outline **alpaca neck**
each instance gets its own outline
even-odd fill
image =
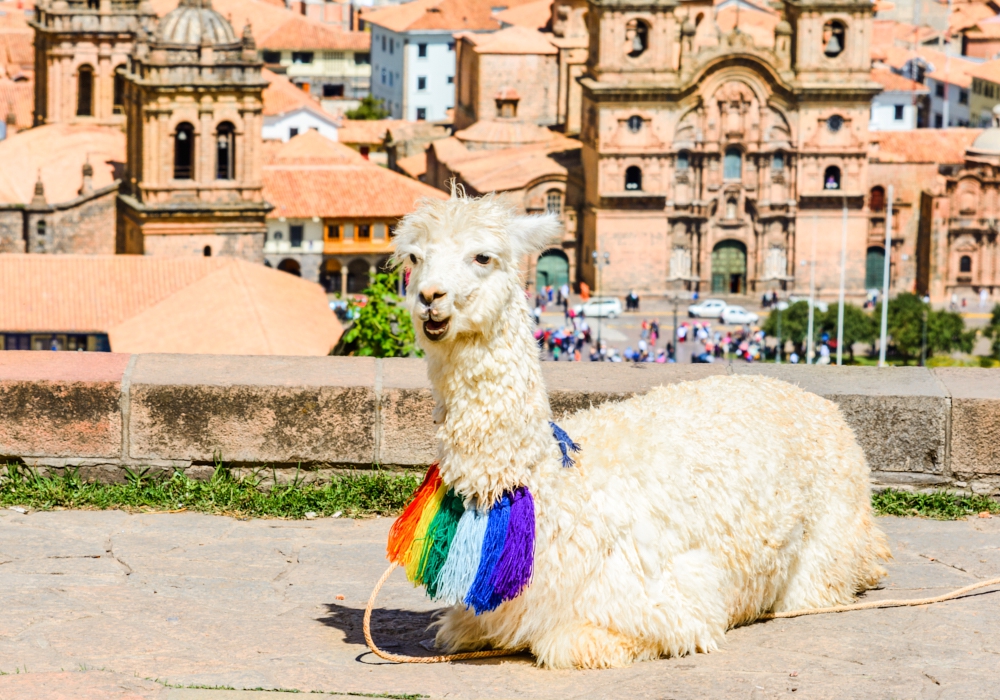
[[[429,352],[429,372],[438,406],[438,437],[441,442],[440,468],[443,479],[465,498],[477,497],[480,504],[492,504],[505,491],[526,484],[533,470],[554,447],[550,427],[551,412],[541,373],[538,346],[533,336],[528,309],[519,289],[515,289],[501,317],[496,319],[488,333],[461,335],[442,352]]]

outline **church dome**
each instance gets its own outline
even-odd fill
[[[993,107],[993,123],[991,127],[985,130],[977,137],[969,148],[968,153],[978,155],[1000,155],[1000,105]]]
[[[776,26],[774,31],[775,35],[786,35],[790,36],[792,33],[792,29],[790,24],[786,20],[781,20]]]
[[[180,0],[178,7],[163,17],[158,26],[157,38],[160,43],[178,45],[231,45],[239,42],[229,21],[211,7],[211,0]]]

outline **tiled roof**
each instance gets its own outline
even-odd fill
[[[469,151],[455,138],[442,139],[433,143],[436,158],[480,193],[521,189],[540,179],[547,177],[565,178],[569,170],[552,155],[580,149],[580,141],[557,135],[551,143],[537,144],[497,150],[487,150]]]
[[[557,48],[548,40],[547,35],[537,30],[520,26],[512,26],[494,33],[482,34],[467,33],[460,35],[472,44],[476,53],[483,54],[515,54],[554,55],[558,53]]]
[[[263,172],[265,199],[275,206],[269,216],[273,218],[284,217],[306,218],[315,216],[327,218],[398,218],[412,211],[421,198],[445,199],[447,195],[441,191],[393,171],[366,162],[353,165],[270,164],[265,166]]]
[[[9,1],[7,2],[0,2],[0,28],[28,28],[27,17],[25,13],[33,10],[33,3]]]
[[[978,135],[982,133],[982,129],[955,128],[945,129],[919,129],[908,131],[873,133],[870,158],[873,162],[890,163],[916,163],[959,164],[964,162],[966,151]]]
[[[427,166],[426,152],[422,152],[414,155],[403,158],[397,159],[396,164],[401,171],[410,177],[419,180],[422,176],[426,174]]]
[[[952,32],[957,32],[970,27],[981,21],[992,17],[996,14],[988,4],[983,2],[974,2],[970,3],[953,5],[949,21],[949,27]]]
[[[889,70],[883,69],[871,70],[871,76],[874,81],[882,85],[886,91],[897,92],[920,92],[927,93],[928,89],[926,86],[904,77]]]
[[[1000,59],[995,59],[976,66],[967,71],[971,76],[989,81],[993,83],[1000,83]]]
[[[883,59],[885,64],[897,70],[902,70],[908,61],[919,57],[934,67],[935,70],[927,74],[933,77],[939,72],[938,78],[966,88],[971,84],[971,76],[979,64],[959,56],[952,56],[926,47],[920,48],[915,51],[897,46],[886,47]]]
[[[411,123],[407,120],[395,119],[371,120],[359,120],[343,119],[338,134],[338,140],[343,143],[374,145],[381,145],[388,129],[401,126]]]
[[[36,178],[39,174],[44,186],[46,201],[51,204],[68,201],[77,197],[82,183],[82,166],[88,159],[93,168],[93,188],[99,189],[112,183],[123,168],[125,157],[125,135],[121,129],[90,124],[57,123],[45,125],[25,130],[0,142],[0,163],[17,164],[17,167],[0,167],[0,203],[29,203],[33,197]]]
[[[15,81],[8,78],[0,78],[0,123],[7,123],[8,114],[12,111],[15,116],[14,125],[19,129],[26,129],[32,126],[33,120],[34,96],[34,85],[33,80],[23,80]]]
[[[319,164],[358,165],[376,167],[349,146],[331,140],[313,129],[309,129],[286,142],[274,141],[264,142],[263,161],[265,165],[315,165]]]
[[[501,23],[492,13],[493,3],[489,0],[413,0],[400,5],[391,5],[362,13],[362,20],[396,32],[419,30],[484,30],[493,31],[501,28]],[[505,0],[508,9],[526,4],[530,0]]]
[[[507,9],[494,14],[504,24],[520,26],[535,29],[545,29],[551,21],[551,14],[552,0],[534,0],[521,6]]]
[[[970,38],[993,38],[1000,37],[1000,17],[995,16],[985,19],[966,29],[965,35]]]
[[[238,36],[246,24],[250,23],[258,48],[293,50],[346,50],[369,51],[370,35],[359,32],[345,32],[331,26],[263,0],[213,0],[212,7],[228,18]],[[151,0],[155,12],[161,17],[177,7],[179,0]]]
[[[305,91],[297,86],[285,77],[264,68],[261,75],[268,83],[268,87],[263,90],[263,113],[267,116],[277,116],[303,107],[331,118],[324,113],[320,104]]]
[[[513,145],[551,142],[561,137],[558,133],[530,122],[526,122],[503,120],[488,120],[484,119],[476,122],[467,128],[455,133],[456,137],[463,142],[468,142],[480,144],[502,144]]]
[[[0,76],[12,77],[24,72],[33,72],[34,64],[33,30],[29,29],[0,29]]]
[[[339,339],[343,329],[329,309],[322,287],[289,274],[233,258],[51,255],[0,255],[0,330],[11,332],[108,332],[113,352],[142,353],[159,352],[182,353],[292,355],[327,355]]]

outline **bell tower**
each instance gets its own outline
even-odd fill
[[[793,68],[802,82],[833,82],[839,84],[854,81],[868,84],[871,64],[871,39],[874,7],[873,3],[857,0],[786,0],[785,7],[787,18],[793,29]]]
[[[123,88],[124,82],[121,72],[133,47],[135,34],[140,28],[151,29],[156,18],[148,0],[38,0],[34,21],[30,23],[35,32],[35,99],[34,124],[80,121],[112,124],[124,122]]]
[[[212,9],[210,0],[181,0],[178,7],[161,19],[152,38],[140,31],[124,75],[127,146],[126,165],[118,199],[117,252],[162,255],[230,255],[262,263],[266,215],[271,207],[263,199],[261,154],[262,92],[265,86],[249,25],[238,38],[228,20]]]

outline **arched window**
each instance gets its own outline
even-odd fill
[[[230,122],[223,122],[218,127],[216,137],[216,178],[222,180],[230,180],[235,179],[235,128]]]
[[[558,190],[549,190],[546,195],[546,212],[557,216],[562,214],[563,194]]]
[[[630,116],[627,122],[629,130],[633,133],[637,133],[641,130],[643,122],[642,118],[638,115]]]
[[[631,166],[626,169],[625,176],[625,191],[640,191],[642,188],[642,170],[637,166]]]
[[[626,26],[626,51],[627,55],[634,58],[643,54],[648,47],[649,33],[649,27],[643,20],[637,19],[633,19],[628,22]]]
[[[784,154],[780,151],[774,153],[772,157],[772,171],[776,173],[782,171],[784,168]]]
[[[93,68],[85,64],[78,69],[77,116],[93,116]]]
[[[678,152],[676,163],[676,169],[681,171],[689,169],[690,164],[689,153],[685,151]]]
[[[210,245],[206,245],[203,249],[203,253],[204,257],[210,257],[212,254],[212,249]]]
[[[176,131],[174,139],[174,179],[192,179],[194,175],[193,168],[194,140],[194,130],[191,124],[185,122],[178,125]]]
[[[824,190],[841,190],[841,170],[836,166],[830,166],[825,170],[824,177]]]
[[[846,28],[844,24],[837,20],[830,20],[824,25],[823,32],[824,54],[828,57],[832,58],[841,54],[845,48],[846,34]]]
[[[114,114],[124,114],[124,95],[125,81],[120,68],[115,72],[113,82],[113,110]]]
[[[36,226],[36,234],[39,239],[44,239],[47,231],[46,222],[44,219],[38,219]]]
[[[968,255],[964,255],[960,257],[959,264],[959,273],[972,273],[972,257]]]
[[[729,180],[739,180],[742,176],[742,155],[740,150],[735,147],[730,147],[725,150],[724,159],[724,179]]]
[[[885,205],[885,192],[884,188],[880,186],[877,186],[872,188],[870,192],[869,205],[870,210],[876,212],[884,211]]]

